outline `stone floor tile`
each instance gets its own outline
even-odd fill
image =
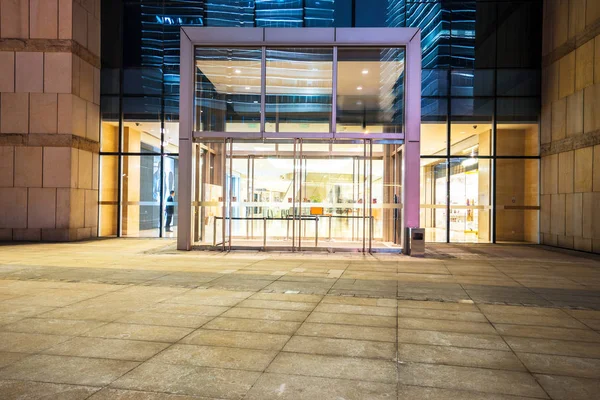
[[[182,395],[163,393],[140,391],[127,390],[104,388],[89,398],[89,400],[213,400],[205,397]]]
[[[232,318],[242,318],[266,320],[283,321],[291,321],[300,322],[304,321],[309,314],[307,311],[295,311],[281,310],[265,309],[241,308],[235,307],[222,314],[223,317]]]
[[[427,309],[405,308],[398,308],[398,319],[407,318],[427,318],[441,320],[445,319],[455,321],[484,322],[488,322],[484,315],[478,312],[462,311],[455,311],[441,310]]]
[[[187,365],[163,364],[152,362],[147,362],[111,384],[113,388],[160,392],[224,399],[241,399],[248,391],[260,376],[258,372],[200,367]]]
[[[490,304],[480,304],[478,306],[483,313],[487,315],[490,314],[505,314],[522,315],[548,317],[565,318],[566,314],[563,310],[555,308],[533,307],[527,307],[510,305]]]
[[[512,352],[506,351],[467,348],[459,347],[406,344],[400,343],[398,346],[398,360],[401,362],[413,362],[473,367],[519,371],[526,371],[522,364]]]
[[[147,311],[141,311],[127,314],[115,321],[121,323],[166,326],[188,328],[198,328],[213,319],[215,317],[187,314],[167,313]]]
[[[104,338],[121,339],[162,342],[166,342],[170,343],[179,341],[194,330],[187,328],[150,325],[115,323],[109,323],[83,334],[83,336]]]
[[[501,337],[497,335],[477,334],[449,332],[427,331],[410,330],[404,329],[398,329],[398,343],[425,344],[443,346],[450,346],[482,349],[499,350],[508,351],[509,349]]]
[[[479,310],[476,306],[472,304],[468,304],[449,302],[425,301],[398,300],[398,307],[401,308],[433,309],[434,310],[458,311],[479,312]]]
[[[397,301],[394,299],[365,298],[356,297],[334,296],[324,296],[321,304],[342,304],[351,305],[366,306],[387,307],[391,307],[393,308],[397,307]]]
[[[180,364],[204,367],[236,369],[255,371],[262,371],[266,368],[276,355],[276,351],[210,346],[205,346],[181,344],[176,344],[154,357],[153,362],[169,364]]]
[[[2,351],[1,353],[0,351],[0,368],[2,368],[6,366],[14,363],[30,355],[30,353],[26,353],[6,352]]]
[[[594,310],[565,310],[565,312],[574,317],[578,319],[587,319],[600,320],[600,311]]]
[[[580,321],[590,328],[596,330],[596,331],[600,331],[600,320],[596,319],[581,319]]]
[[[105,323],[100,321],[80,320],[52,319],[36,318],[26,318],[14,323],[3,326],[0,330],[4,331],[30,333],[48,334],[57,335],[79,335],[100,326]]]
[[[516,324],[536,326],[548,326],[578,329],[586,329],[585,325],[573,318],[567,316],[559,317],[552,317],[532,315],[511,314],[505,313],[487,313],[486,316],[489,320],[491,322],[495,324]]]
[[[329,304],[321,303],[316,307],[315,311],[320,312],[333,313],[337,313],[363,315],[388,316],[396,316],[396,308],[390,307],[365,306],[361,305],[337,304]]]
[[[266,290],[278,292],[293,291],[297,291],[303,294],[316,294],[325,295],[330,289],[334,282],[331,280],[333,282],[321,283],[300,282],[279,280],[272,283],[265,288]]]
[[[261,300],[247,299],[238,304],[237,307],[253,308],[270,309],[284,310],[301,311],[311,311],[315,308],[316,304],[314,303],[296,302],[288,301],[266,300]]]
[[[229,307],[223,306],[202,305],[175,303],[170,303],[162,302],[146,308],[142,311],[149,312],[165,313],[186,314],[201,316],[212,316],[212,317],[220,315],[229,309]]]
[[[448,389],[426,387],[402,385],[398,385],[398,400],[527,400],[532,398],[530,397],[526,397],[487,393]]]
[[[46,313],[55,309],[54,307],[39,305],[17,304],[13,304],[5,302],[0,302],[0,315],[3,315],[13,317],[30,317],[41,314]]]
[[[288,375],[276,373],[264,373],[259,379],[246,396],[245,400],[340,400],[388,400],[395,399],[396,393],[396,388],[395,384],[354,380],[339,379],[293,375]]]
[[[26,317],[12,315],[2,314],[0,314],[0,327],[3,326],[14,323],[21,320],[25,318]]]
[[[344,357],[335,357],[310,354],[290,353],[280,352],[267,369],[267,372],[298,375],[327,377],[392,383],[396,382],[396,367],[394,362],[381,360]]]
[[[299,294],[273,293],[260,292],[252,295],[249,299],[258,300],[284,301],[302,302],[309,303],[316,303],[320,302],[323,297],[319,295]]]
[[[45,382],[95,386],[104,386],[136,367],[140,363],[129,361],[74,357],[70,357],[50,355],[33,355],[0,370],[0,379],[28,380]]]
[[[0,392],[3,399],[9,400],[13,399],[34,400],[50,399],[73,400],[82,400],[86,399],[100,388],[85,386],[60,384],[37,382],[11,381],[0,381]]]
[[[435,331],[470,333],[496,334],[496,331],[492,325],[488,323],[463,321],[442,320],[432,319],[410,318],[398,318],[398,327],[404,329],[428,330]]]
[[[574,329],[555,327],[548,327],[521,325],[500,324],[495,324],[494,326],[498,333],[504,336],[529,337],[534,338],[540,338],[566,340],[570,340],[588,342],[600,342],[600,333],[594,331],[589,329]]]
[[[36,353],[68,340],[71,338],[70,336],[54,335],[31,333],[9,332],[0,332],[0,351],[30,353]]]
[[[341,356],[369,358],[378,358],[392,360],[396,355],[396,347],[394,343],[346,339],[341,339],[301,336],[293,336],[285,346],[283,351],[300,353]]]
[[[72,339],[44,351],[45,354],[68,356],[104,358],[108,359],[138,361],[145,361],[170,345],[165,343],[129,340],[77,337]]]
[[[597,400],[600,392],[600,380],[552,375],[540,375],[536,374],[535,376],[539,383],[548,393],[552,399],[559,400]]]
[[[304,323],[297,332],[297,335],[337,338],[375,341],[392,342],[396,342],[396,334],[394,328],[355,326],[350,325],[311,323]]]
[[[230,318],[218,317],[203,326],[204,329],[228,330],[235,331],[242,331],[264,333],[280,334],[291,335],[299,329],[301,322],[286,321],[262,320],[238,318]]]
[[[521,372],[441,365],[410,363],[399,366],[399,382],[405,385],[422,386],[501,394],[543,398],[548,398],[543,390],[531,375]]]
[[[572,357],[529,353],[516,353],[519,358],[531,372],[543,374],[558,375],[600,379],[600,359]]]
[[[529,338],[513,337],[507,336],[505,339],[509,346],[516,352],[523,352],[560,355],[579,357],[600,358],[600,346],[584,342],[568,341],[549,339]]]
[[[310,314],[305,322],[320,323],[340,324],[347,325],[367,326],[380,327],[396,327],[396,317],[367,315],[324,313],[314,311]]]
[[[231,331],[204,329],[198,329],[187,337],[182,339],[181,343],[196,345],[213,346],[219,346],[265,350],[281,350],[285,344],[290,338],[290,336],[264,333]]]

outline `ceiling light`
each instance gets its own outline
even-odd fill
[[[241,72],[241,70],[240,69],[236,69],[234,72],[237,74],[240,74]]]
[[[248,86],[245,87],[246,90],[250,90],[250,87]]]
[[[255,104],[257,104],[259,102],[255,100],[255,101],[252,102]]]
[[[356,104],[357,105],[359,106],[363,104],[362,101],[357,101]]]
[[[465,167],[471,166],[477,164],[477,159],[473,158],[468,158],[464,160],[461,163],[462,166]]]
[[[363,75],[367,75],[369,73],[368,69],[363,69],[362,72]]]
[[[357,89],[359,91],[360,91],[364,88],[361,86],[357,86],[356,90]]]

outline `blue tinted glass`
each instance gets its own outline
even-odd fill
[[[429,98],[423,97],[421,100],[421,104],[422,122],[447,121],[448,104],[447,99]]]
[[[474,96],[493,96],[494,92],[494,70],[465,70],[455,70],[451,72],[451,96],[458,96],[471,97]]]
[[[427,69],[434,68],[444,68],[449,66],[450,62],[449,40],[450,36],[450,11],[446,8],[442,7],[442,3],[428,3],[406,2],[406,26],[411,27],[417,27],[421,28],[422,54],[422,67]]]
[[[476,10],[476,3],[473,1],[469,2],[465,2],[451,3],[451,12],[452,16],[451,31],[451,61],[452,67],[469,68],[473,68],[475,59],[475,32]]]
[[[422,72],[422,96],[446,96],[448,93],[448,71],[439,69],[423,69]]]
[[[497,70],[497,94],[500,96],[540,96],[540,70],[534,70],[512,69],[507,70],[502,69]]]

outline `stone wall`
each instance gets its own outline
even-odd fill
[[[98,216],[98,176],[100,80],[100,0],[0,0],[0,240],[42,240],[55,241],[78,240],[97,236]]]
[[[544,21],[542,73],[541,171],[541,220],[540,224],[541,242],[550,245],[600,253],[600,0],[545,0],[544,5]]]

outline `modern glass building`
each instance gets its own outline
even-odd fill
[[[171,189],[178,193],[179,166],[180,26],[289,28],[312,27],[420,27],[422,62],[420,226],[426,228],[426,240],[442,242],[539,242],[539,136],[542,2],[538,0],[508,1],[402,0],[145,0],[139,1],[113,0],[102,3],[102,66],[99,236],[170,237],[164,226],[164,209]],[[363,145],[331,142],[327,149],[304,143],[305,161],[304,191],[307,216],[319,212],[330,217],[318,233],[339,243],[356,241],[363,228],[357,225],[368,191],[372,210],[372,239],[392,248],[396,240],[385,233],[394,214],[386,214],[382,205],[395,201],[385,174],[386,144],[373,143],[368,158],[372,164],[367,172]],[[276,132],[331,130],[333,53],[325,48],[274,48],[265,55],[272,68],[290,71],[289,62],[303,69],[287,76],[279,74],[280,81],[267,82],[264,129]],[[196,130],[226,130],[249,132],[260,128],[261,84],[257,72],[264,57],[258,50],[240,47],[225,52],[207,49],[196,54],[199,76],[196,91],[215,95],[198,109]],[[403,127],[403,55],[399,49],[383,48],[367,53],[337,51],[337,86],[345,74],[364,77],[364,85],[353,85],[346,97],[337,97],[338,132],[345,125],[352,131],[374,132]],[[233,145],[227,175],[228,189],[240,204],[231,208],[231,217],[284,218],[290,214],[291,180],[295,166],[289,158],[295,143],[274,144],[250,141]],[[208,143],[202,151],[204,172],[198,204],[212,195],[217,203],[224,185],[213,176],[222,174],[220,161],[212,156],[219,150]],[[199,214],[197,243],[213,243],[212,230],[218,228],[218,212]],[[253,222],[237,222],[230,233],[245,239],[264,229]],[[286,237],[284,221],[269,228],[274,237]],[[213,114],[216,109],[230,110],[229,119]],[[372,183],[366,191],[362,185],[368,175]],[[228,66],[234,68],[229,75],[219,72]],[[371,87],[378,92],[370,98],[367,92]],[[329,160],[324,168],[323,157]]]

